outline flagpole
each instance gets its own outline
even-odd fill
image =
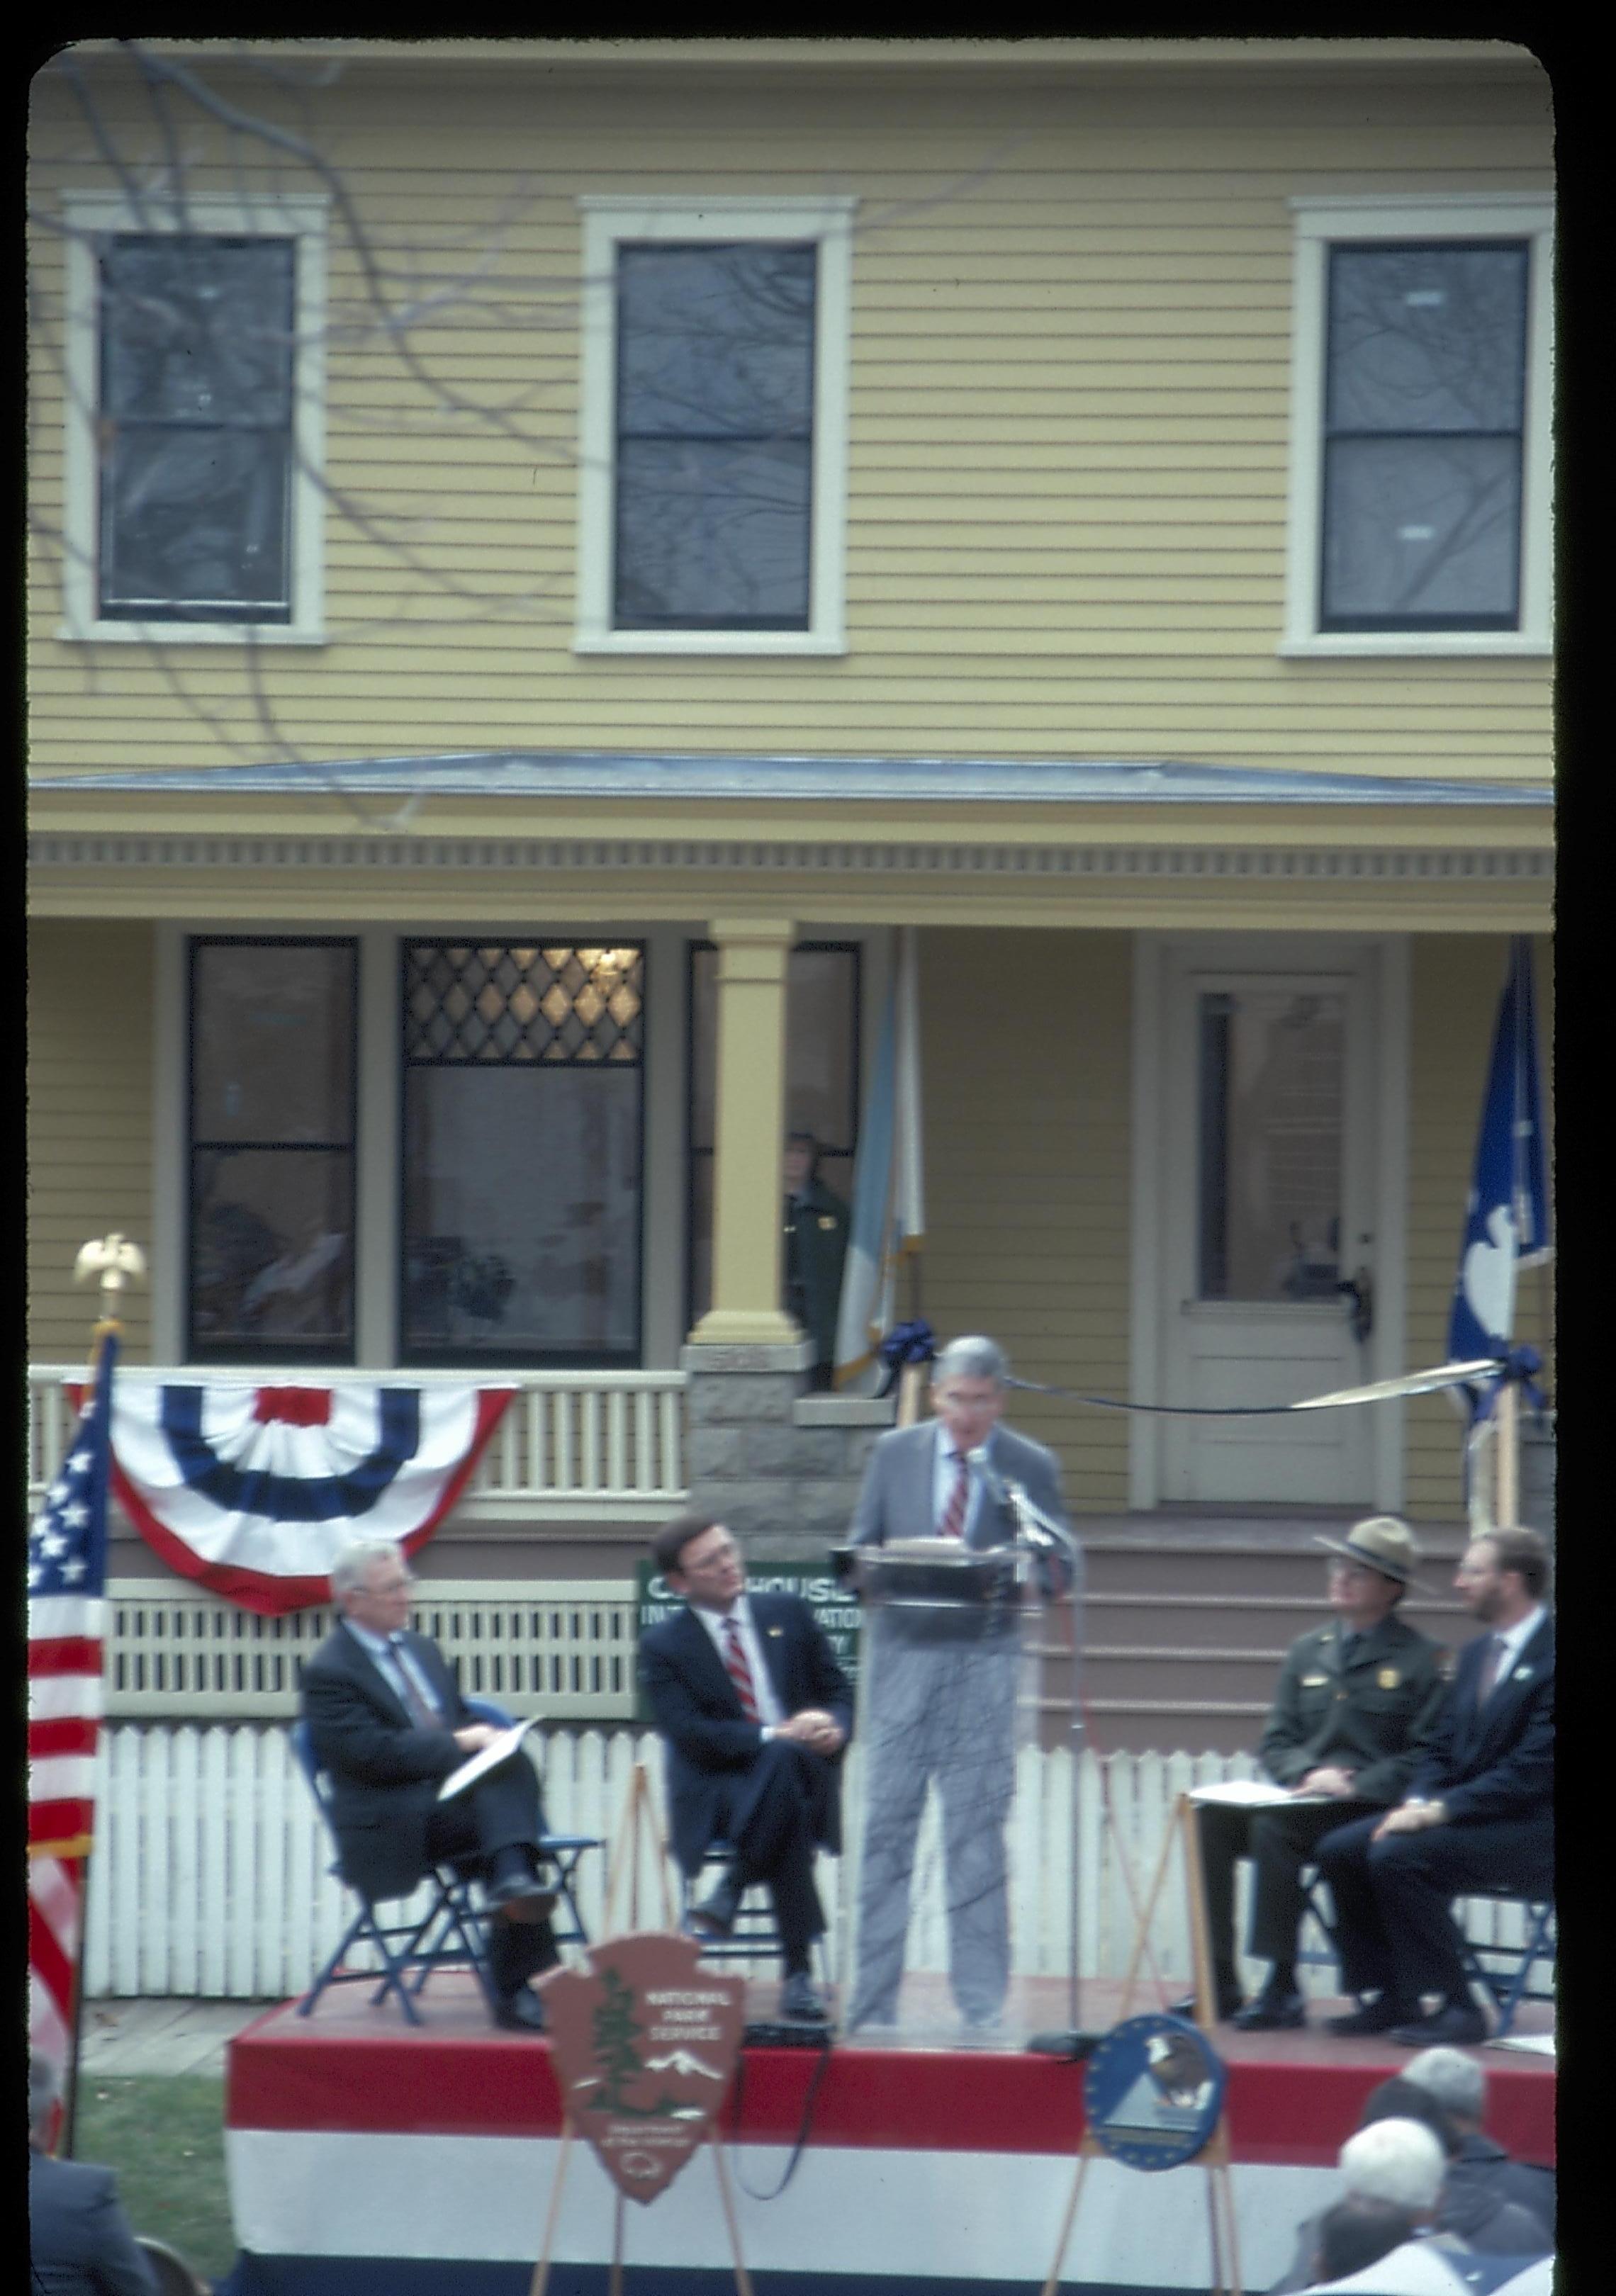
[[[99,1401],[107,1341],[122,1338],[123,1326],[116,1312],[119,1294],[132,1276],[144,1274],[145,1260],[138,1247],[117,1233],[83,1246],[75,1263],[75,1280],[82,1281],[94,1275],[100,1279],[101,1312],[92,1330],[87,1404]],[[93,1844],[78,1861],[78,1929],[73,1976],[73,2008],[63,2079],[64,2104],[59,2150],[62,2158],[72,2159],[75,2137],[85,1992],[88,1898]]]

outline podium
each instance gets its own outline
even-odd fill
[[[840,1550],[837,1562],[864,1605],[849,1837],[844,1849],[844,2026],[850,2035],[952,2046],[1018,2047],[1051,2020],[1050,1976],[1066,1979],[1070,2022],[1077,2025],[1076,1830],[1079,1555],[1074,1541],[1045,1532],[991,1546],[932,1537]]]

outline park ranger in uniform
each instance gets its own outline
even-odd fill
[[[1409,1528],[1394,1517],[1377,1516],[1355,1524],[1343,1539],[1320,1536],[1317,1542],[1332,1551],[1327,1587],[1333,1620],[1297,1638],[1286,1655],[1258,1754],[1267,1778],[1305,1800],[1261,1810],[1202,1805],[1197,1808],[1218,2015],[1249,2031],[1301,2027],[1307,2020],[1295,1972],[1298,1931],[1305,1904],[1300,1874],[1317,1840],[1343,1823],[1399,1801],[1431,1734],[1452,1669],[1450,1654],[1397,1616],[1397,1606],[1413,1579],[1419,1553]],[[1248,1949],[1271,1964],[1256,1999],[1243,2006],[1233,1949],[1235,1863],[1243,1854],[1256,1866]]]

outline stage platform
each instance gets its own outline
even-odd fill
[[[446,1972],[428,1987],[417,2030],[354,1984],[329,1991],[308,2020],[290,2004],[267,2013],[230,2043],[226,2083],[226,2147],[239,2258],[230,2296],[528,2296],[561,2148],[562,2111],[544,2040],[491,2029],[470,1977]],[[743,2255],[758,2296],[1021,2295],[1042,2285],[1054,2254],[1083,2121],[1081,2067],[974,2038],[945,2045],[852,2035],[821,2049],[750,2047],[721,2120],[735,2183]],[[1214,2040],[1226,2062],[1243,2286],[1267,2288],[1290,2264],[1298,2222],[1336,2195],[1335,2156],[1370,2088],[1407,2062],[1407,2053],[1380,2042],[1340,2042],[1317,2030],[1251,2037],[1218,2027]],[[1090,2165],[1061,2285],[1071,2291],[1185,2291],[1208,2286],[1207,2175],[1198,2165],[1150,2175],[1101,2159]],[[699,2152],[661,2200],[627,2210],[625,2296],[704,2296],[735,2286],[713,2161]],[[603,2296],[611,2250],[615,2192],[584,2144],[571,2147],[549,2284],[550,2296]],[[1517,2158],[1554,2161],[1554,2068],[1551,2059],[1489,2047],[1489,2129]],[[1056,2030],[1068,2025],[1066,1988],[1054,1980],[1021,1980],[1017,2022]],[[1120,1987],[1084,1987],[1082,2023],[1103,2031],[1121,2013]],[[773,2018],[778,1987],[752,1987],[748,2015]],[[807,2144],[790,2179],[775,2196],[807,2120]],[[1133,2014],[1159,2005],[1136,1995]]]

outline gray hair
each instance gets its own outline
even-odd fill
[[[1442,2147],[1434,2132],[1415,2120],[1393,2118],[1374,2122],[1353,2135],[1341,2147],[1338,2161],[1349,2194],[1382,2200],[1423,2215],[1435,2206],[1441,2190],[1447,2165]]]
[[[934,1386],[951,1377],[990,1380],[1002,1388],[1007,1382],[1011,1366],[1005,1351],[994,1341],[983,1335],[967,1335],[953,1340],[939,1352],[932,1365],[931,1382]]]
[[[330,1575],[333,1596],[338,1597],[363,1587],[372,1564],[379,1560],[403,1562],[405,1559],[402,1548],[397,1541],[371,1538],[351,1542],[343,1547],[333,1562]]]
[[[58,2069],[49,2057],[37,2049],[30,2050],[29,2068],[29,2121],[30,2136],[44,2137],[52,2112],[61,2096],[61,2083]]]
[[[1419,2052],[1403,2070],[1403,2079],[1424,2091],[1452,2115],[1480,2123],[1484,2113],[1487,2075],[1478,2061],[1453,2046],[1433,2046]]]

